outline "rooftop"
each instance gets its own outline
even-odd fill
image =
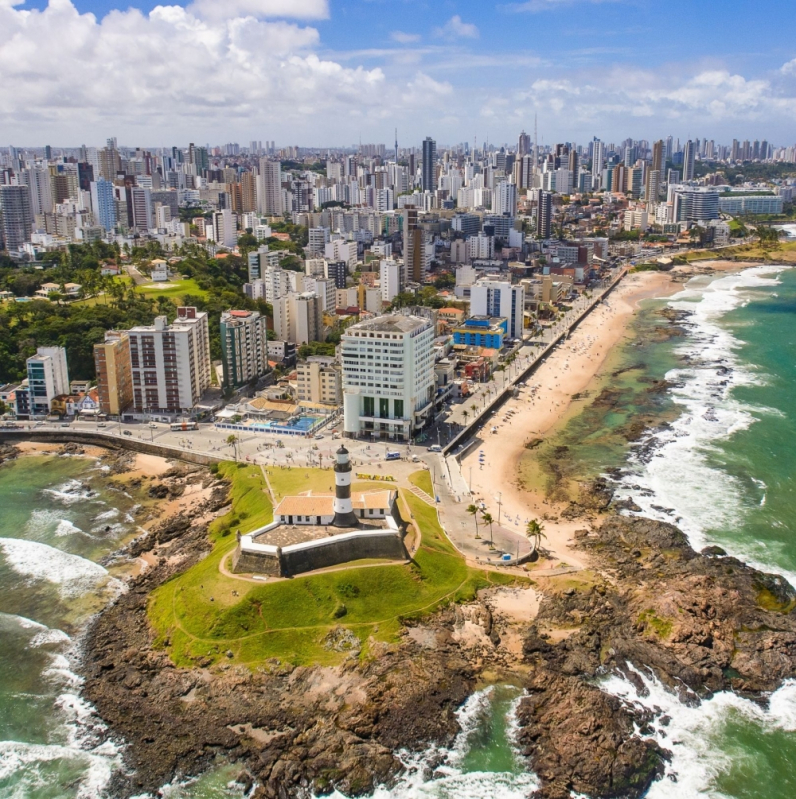
[[[430,320],[425,318],[395,314],[391,314],[372,318],[351,326],[344,335],[349,335],[353,332],[358,331],[367,331],[393,333],[410,333],[431,325]]]

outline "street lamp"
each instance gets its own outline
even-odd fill
[[[500,492],[499,491],[497,505],[498,503],[498,524],[500,525],[501,514],[502,502],[502,492]]]

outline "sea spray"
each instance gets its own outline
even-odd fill
[[[525,799],[539,784],[516,748],[517,710],[523,694],[512,686],[490,686],[473,694],[456,713],[460,731],[450,748],[434,746],[421,753],[398,752],[397,756],[403,766],[403,771],[393,788],[381,787],[372,794],[372,799],[483,799]],[[499,771],[487,770],[483,765],[496,762],[508,764],[509,768]],[[334,799],[345,799],[337,791]]]
[[[748,429],[765,416],[782,415],[778,409],[737,399],[738,388],[765,384],[768,377],[752,364],[742,362],[737,353],[742,343],[720,323],[725,315],[751,301],[750,290],[780,285],[778,273],[787,267],[757,267],[714,280],[705,286],[691,287],[669,299],[669,306],[688,315],[689,335],[676,351],[686,364],[666,374],[666,380],[672,385],[670,397],[683,411],[670,425],[654,431],[636,445],[629,460],[629,470],[616,492],[617,499],[632,499],[645,516],[674,523],[685,532],[696,551],[717,541],[712,530],[739,530],[744,524],[749,505],[764,507],[767,495],[765,483],[752,476],[731,475],[716,465],[717,445]],[[730,543],[723,538],[718,543],[755,567],[770,570],[773,565],[768,545],[752,541]],[[796,572],[780,568],[779,572],[796,586]]]

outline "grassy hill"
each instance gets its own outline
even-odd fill
[[[247,533],[272,520],[272,506],[260,467],[224,463],[218,469],[231,482],[232,510],[210,526],[213,551],[200,563],[156,589],[150,597],[148,612],[159,645],[166,648],[176,664],[186,666],[209,660],[242,663],[254,668],[271,658],[303,665],[314,663],[335,664],[347,655],[328,643],[327,637],[335,628],[344,627],[361,641],[361,657],[368,657],[368,641],[395,641],[404,619],[423,616],[448,603],[470,600],[481,587],[514,582],[511,576],[469,568],[439,526],[436,510],[409,493],[401,491],[401,511],[405,519],[414,521],[422,540],[412,564],[368,565],[262,584],[224,576],[218,566],[236,547],[235,529]],[[320,483],[319,474],[307,477],[308,469],[270,471],[269,480],[277,474],[278,494],[291,488],[286,482],[292,478],[294,493],[314,486],[307,483]],[[354,490],[373,487],[355,483]]]

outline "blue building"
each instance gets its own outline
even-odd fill
[[[101,177],[96,181],[91,183],[91,193],[92,209],[98,224],[108,232],[113,231],[117,224],[116,208],[114,198],[114,187],[113,183]]]
[[[508,320],[504,318],[492,318],[485,316],[477,316],[466,319],[461,326],[454,328],[453,333],[454,345],[485,347],[498,350],[502,349],[504,341],[508,334]]]

